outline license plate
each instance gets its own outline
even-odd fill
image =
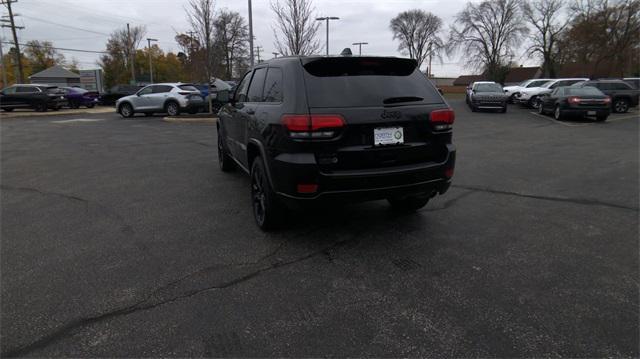
[[[374,145],[383,145],[400,144],[404,143],[404,135],[402,127],[391,127],[387,128],[374,128]]]
[[[594,116],[596,115],[596,111],[588,111],[587,114],[589,116]]]

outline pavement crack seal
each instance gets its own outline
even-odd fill
[[[46,191],[41,190],[36,188],[26,187],[16,187],[1,185],[0,189],[10,191],[20,191],[25,192],[36,193],[45,196],[49,195],[51,196],[55,196],[63,198],[70,200],[77,201],[84,203],[88,209],[89,200],[76,196],[62,193]]]
[[[431,212],[445,210],[449,208],[455,204],[460,200],[468,196],[477,192],[476,190],[468,190],[457,196],[445,202],[442,206],[439,207],[429,208],[422,211],[427,212]]]
[[[5,351],[0,354],[1,357],[11,357],[24,356],[35,350],[41,349],[75,333],[75,331],[84,327],[109,319],[130,314],[139,311],[149,310],[165,304],[169,304],[185,298],[189,298],[202,293],[229,288],[257,277],[265,273],[302,262],[322,254],[326,251],[338,248],[357,238],[359,233],[356,234],[346,239],[336,241],[322,248],[292,259],[285,261],[278,261],[227,281],[214,285],[186,291],[178,295],[159,300],[155,300],[159,292],[168,287],[176,284],[181,280],[177,280],[155,290],[143,299],[131,305],[125,307],[119,308],[97,315],[73,320],[49,333],[30,343],[16,348],[12,348]],[[192,275],[187,275],[181,279],[189,278]]]
[[[527,198],[552,201],[570,203],[585,205],[590,205],[610,207],[615,208],[635,211],[639,211],[639,208],[613,203],[605,202],[594,199],[579,198],[557,197],[537,195],[508,191],[498,190],[485,187],[462,185],[452,185],[452,187],[457,188],[489,193],[495,194],[508,195]]]

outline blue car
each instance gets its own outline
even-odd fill
[[[97,92],[89,91],[85,89],[77,87],[61,87],[60,91],[64,92],[64,95],[67,100],[69,108],[79,108],[80,106],[84,106],[88,108],[94,107],[98,102],[99,93]]]

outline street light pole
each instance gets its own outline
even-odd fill
[[[252,15],[252,4],[251,0],[248,0],[248,10],[249,32],[249,38],[250,58],[250,62],[252,68],[254,65],[254,55],[253,40],[253,36]]]
[[[329,21],[332,20],[339,20],[339,17],[319,17],[315,19],[319,21],[326,21],[326,54],[328,57],[329,53]]]
[[[358,45],[359,47],[359,57],[362,54],[361,49],[362,49],[362,45],[368,45],[368,42],[358,42],[351,44],[354,45]]]
[[[157,42],[159,40],[152,38],[147,38],[148,44],[148,50],[149,64],[150,78],[150,82],[151,84],[154,83],[153,76],[152,60],[151,49],[151,42],[153,41]]]

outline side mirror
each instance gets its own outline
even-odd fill
[[[229,90],[221,90],[217,92],[217,96],[216,100],[219,102],[223,103],[227,103],[231,102]]]

